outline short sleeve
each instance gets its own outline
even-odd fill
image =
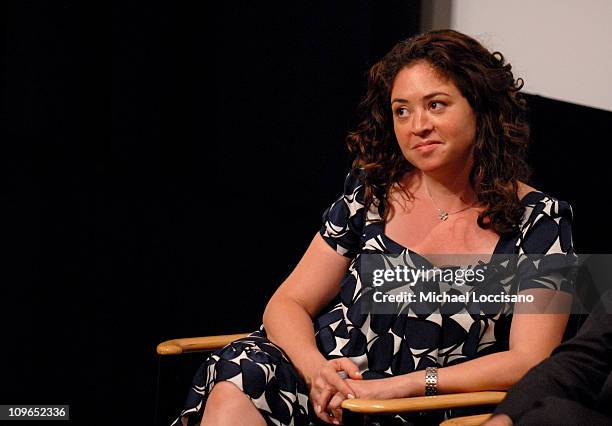
[[[324,212],[322,218],[323,223],[319,233],[330,246],[341,255],[352,258],[356,255],[359,250],[365,222],[364,197],[364,187],[360,180],[362,172],[358,170],[352,170],[346,177],[342,194]]]
[[[542,193],[542,199],[527,208],[529,213],[527,221],[523,224],[521,235],[519,239],[520,248],[519,253],[519,276],[521,277],[520,290],[535,288],[545,288],[573,292],[574,288],[574,275],[577,258],[573,248],[572,229],[573,212],[569,203],[546,196]]]

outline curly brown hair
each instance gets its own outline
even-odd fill
[[[499,234],[515,233],[525,211],[517,195],[518,180],[528,181],[531,171],[525,160],[529,138],[529,126],[526,120],[526,103],[519,93],[524,80],[514,78],[511,68],[500,52],[490,52],[473,38],[453,30],[438,30],[428,32],[400,42],[369,70],[367,93],[358,108],[360,121],[355,130],[349,133],[346,144],[354,157],[353,170],[361,169],[360,178],[364,183],[366,211],[373,205],[384,211],[384,221],[392,214],[392,206],[386,207],[389,192],[395,183],[404,188],[401,182],[402,176],[416,168],[404,158],[394,133],[390,96],[394,80],[400,70],[418,60],[425,60],[445,77],[451,79],[469,103],[476,116],[476,134],[474,150],[474,164],[469,177],[478,202],[485,206],[478,218],[478,225],[484,229],[490,228]]]

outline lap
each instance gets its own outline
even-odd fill
[[[180,415],[188,419],[189,426],[198,424],[209,396],[215,384],[225,381],[233,383],[251,399],[269,425],[285,425],[292,424],[296,426],[325,425],[314,414],[307,386],[282,349],[270,341],[263,330],[259,330],[209,354],[196,373],[185,404],[185,408]],[[381,415],[372,417],[372,424],[388,425],[429,424],[439,423],[440,418],[430,419],[429,416]],[[172,425],[180,425],[180,417]]]
[[[228,381],[234,384],[249,397],[269,424],[283,424],[308,425],[312,409],[309,405],[307,386],[284,352],[267,338],[263,330],[259,330],[211,353],[196,372],[181,416],[190,417],[189,425],[197,419],[201,418],[206,401],[216,383]]]

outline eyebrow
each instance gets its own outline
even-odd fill
[[[450,97],[450,95],[444,92],[435,92],[424,96],[422,99],[427,100],[437,96],[442,95],[449,97]],[[399,98],[396,98],[392,99],[391,104],[396,103],[394,102],[403,103],[411,103],[405,99]]]

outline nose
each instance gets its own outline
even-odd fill
[[[413,134],[419,136],[423,136],[429,133],[433,128],[433,124],[429,115],[426,111],[418,110],[413,114],[412,131]]]

